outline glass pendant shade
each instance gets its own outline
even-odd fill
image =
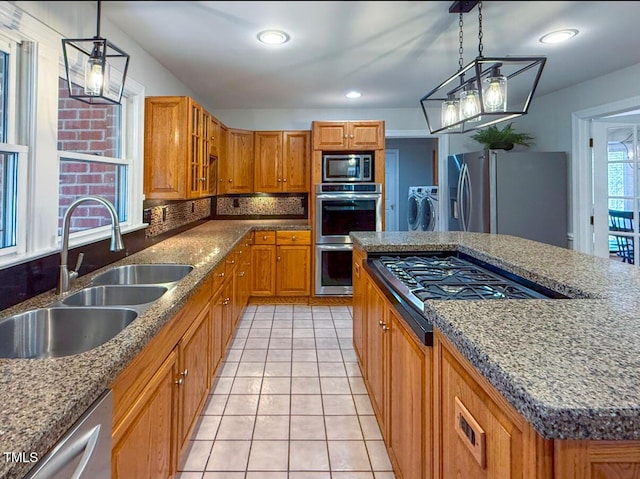
[[[109,91],[110,85],[109,79],[110,75],[110,65],[100,54],[100,52],[96,48],[92,54],[87,60],[85,67],[85,74],[84,91],[86,95],[93,96],[100,96]]]
[[[441,122],[443,126],[450,126],[458,122],[459,118],[459,101],[452,97],[450,97],[442,103]]]
[[[507,81],[506,77],[498,73],[496,76],[491,76],[483,80],[483,100],[484,110],[487,112],[507,112]]]
[[[469,88],[464,90],[460,95],[460,119],[465,119],[469,121],[477,121],[480,119],[475,117],[481,112],[479,92],[472,83]]]

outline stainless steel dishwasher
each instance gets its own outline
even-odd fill
[[[113,400],[111,390],[106,390],[60,440],[38,463],[24,479],[110,479],[111,473],[110,467],[111,455],[111,435]]]

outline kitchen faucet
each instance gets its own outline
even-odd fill
[[[60,264],[58,285],[56,290],[57,294],[63,294],[69,291],[71,280],[78,278],[78,272],[85,253],[80,253],[74,270],[70,271],[67,264],[68,257],[70,226],[70,219],[75,209],[81,204],[88,201],[96,201],[106,207],[111,217],[112,224],[110,250],[114,252],[124,249],[118,217],[113,204],[104,198],[97,196],[86,196],[75,200],[69,207],[65,213],[63,221],[63,227],[61,239],[61,260]]]

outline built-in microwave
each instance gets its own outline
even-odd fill
[[[373,162],[371,154],[324,154],[322,157],[322,182],[339,182],[343,183],[348,182],[373,182]]]

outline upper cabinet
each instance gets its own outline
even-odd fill
[[[310,164],[310,131],[257,131],[254,136],[255,144],[255,179],[254,192],[308,192],[309,188]]]
[[[313,149],[326,151],[335,150],[373,150],[384,149],[384,122],[374,120],[368,121],[365,120],[361,121],[314,121],[312,125],[313,139]]]
[[[225,161],[220,163],[221,171],[220,180],[225,183],[224,193],[252,193],[254,190],[253,178],[254,168],[254,132],[249,130],[233,129],[229,129],[227,135],[227,157]]]
[[[146,97],[145,102],[144,171],[144,192],[147,199],[191,199],[215,194],[215,164],[210,154],[210,115],[196,102],[188,97]]]

